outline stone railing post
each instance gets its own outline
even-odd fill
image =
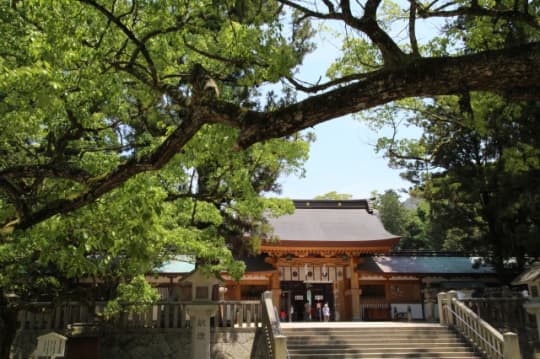
[[[511,332],[507,332],[503,334],[504,340],[503,359],[521,359],[522,357],[520,351],[518,336],[517,334]]]
[[[284,335],[280,334],[278,335],[274,335],[274,358],[277,359],[282,359],[287,358],[287,337]]]
[[[263,326],[267,326],[268,333],[273,353],[273,359],[282,359],[287,358],[287,337],[281,333],[280,322],[272,301],[272,294],[269,290],[262,294]]]
[[[457,292],[455,291],[449,291],[446,296],[446,302],[448,306],[452,311],[453,309],[453,305],[452,300],[457,297]],[[446,319],[447,321],[446,325],[452,326],[456,323],[455,322],[454,316],[450,310]]]
[[[446,316],[445,312],[444,311],[444,305],[446,305],[447,293],[445,292],[439,292],[437,296],[437,301],[439,317],[439,321],[441,325],[447,325]]]

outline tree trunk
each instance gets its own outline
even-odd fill
[[[0,359],[10,359],[10,352],[12,344],[15,339],[17,330],[17,315],[18,313],[16,309],[9,305],[2,291],[0,289]]]

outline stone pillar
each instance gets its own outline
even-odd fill
[[[223,282],[217,276],[206,273],[197,266],[196,269],[182,280],[183,283],[190,283],[192,286],[192,303],[186,306],[186,311],[190,318],[190,323],[192,328],[191,355],[192,359],[211,359],[210,334],[210,318],[215,315],[218,309],[218,303],[213,300],[213,287]]]
[[[525,301],[524,307],[527,311],[530,314],[535,316],[536,320],[538,335],[540,338],[540,297],[537,297],[533,298],[529,297],[527,301],[526,303]],[[539,358],[540,359],[540,351],[535,352],[535,358]]]
[[[504,339],[503,359],[522,359],[520,351],[518,336],[517,334],[510,332],[503,333]]]
[[[424,312],[426,321],[433,321],[434,319],[434,301],[433,294],[434,294],[428,283],[424,289],[423,288],[424,300],[425,310]]]
[[[444,311],[444,306],[446,303],[447,297],[447,293],[445,292],[441,292],[437,294],[438,311],[439,317],[439,321],[441,325],[447,325],[446,315]]]
[[[192,327],[191,354],[191,359],[210,359],[211,355],[210,336],[211,336],[210,329],[210,319],[217,312],[218,306],[215,304],[192,304],[186,306],[186,310],[190,317]]]
[[[450,309],[451,307],[452,309],[452,300],[455,298],[457,298],[457,292],[452,290],[446,294],[446,302]],[[454,315],[450,313],[449,313],[446,319],[447,319],[447,325],[452,326],[455,324]]]

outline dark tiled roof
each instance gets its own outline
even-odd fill
[[[293,241],[311,241],[344,242],[384,240],[399,238],[385,230],[380,220],[371,210],[366,200],[339,201],[323,201],[295,200],[296,209],[294,214],[286,215],[276,218],[269,218],[269,222],[274,229],[274,233],[280,240]]]
[[[372,209],[368,201],[364,199],[348,200],[300,200],[296,199],[298,200],[293,200],[296,209],[302,208],[321,209],[321,208],[328,209],[364,209],[371,213]]]
[[[242,260],[246,264],[246,268],[245,272],[258,272],[273,271],[274,269],[272,265],[263,260],[267,257],[264,255],[259,255],[257,256],[252,256],[246,257],[239,259]]]
[[[357,270],[362,272],[381,273],[423,274],[495,274],[494,268],[490,266],[480,265],[474,265],[474,257],[430,256],[426,257],[420,256],[375,256],[364,258],[364,263],[358,265]]]

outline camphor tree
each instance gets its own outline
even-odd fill
[[[538,4],[525,1],[506,2],[452,1],[408,2],[402,12],[409,35],[405,41],[393,35],[380,0],[306,2],[241,0],[221,1],[205,0],[189,1],[10,0],[0,3],[0,117],[0,255],[5,263],[26,263],[40,266],[19,275],[18,279],[30,278],[32,273],[50,273],[52,278],[60,278],[56,270],[78,273],[81,255],[67,255],[67,250],[84,252],[87,233],[89,251],[102,246],[116,251],[126,258],[130,246],[146,254],[147,235],[155,239],[159,229],[180,231],[209,263],[217,255],[203,245],[220,223],[236,224],[237,230],[256,217],[249,212],[266,207],[250,200],[236,200],[234,196],[250,194],[240,185],[236,191],[225,191],[233,185],[222,178],[230,174],[212,166],[212,160],[221,156],[246,156],[242,150],[274,138],[288,136],[325,121],[404,98],[461,93],[474,90],[493,91],[514,98],[538,98],[540,44],[532,37],[521,43],[499,43],[492,47],[462,52],[459,43],[442,47],[453,31],[460,30],[459,22],[450,22],[437,43],[425,48],[417,40],[415,28],[420,19],[465,17],[485,21],[514,21],[531,33],[538,33]],[[348,53],[363,61],[336,72],[334,68],[332,81],[308,85],[293,76],[312,46],[310,21],[330,21],[345,29]],[[266,98],[258,87],[282,81],[292,91],[303,91],[309,96],[298,101],[292,96]],[[222,192],[230,206],[180,197],[185,189],[202,197],[208,188]],[[176,247],[162,240],[140,260],[147,263],[158,251]],[[274,175],[276,166],[268,165],[254,172],[254,179]],[[68,268],[46,262],[52,255],[41,248],[60,251],[54,258],[67,264]],[[190,154],[195,158],[211,150],[208,163],[192,163]],[[138,272],[149,266],[125,263]],[[95,259],[107,262],[109,257],[99,255]],[[247,216],[241,222],[235,211]],[[131,242],[130,233],[140,238]]]

